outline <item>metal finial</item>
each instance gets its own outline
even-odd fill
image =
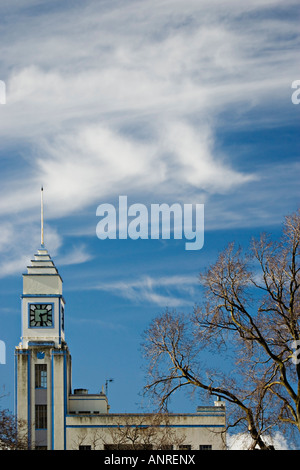
[[[44,243],[44,222],[43,199],[43,185],[41,188],[41,244],[43,247]]]

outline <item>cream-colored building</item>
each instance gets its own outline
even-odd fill
[[[22,335],[20,344],[15,348],[16,372],[16,403],[17,417],[26,422],[31,449],[63,450],[88,449],[106,450],[119,449],[182,449],[205,450],[210,449],[221,450],[225,449],[225,408],[223,402],[215,402],[215,406],[199,407],[194,414],[112,414],[104,391],[98,394],[90,394],[84,389],[72,390],[72,365],[71,356],[65,338],[65,301],[63,296],[62,281],[57,269],[46,248],[42,244],[23,277],[22,312]]]

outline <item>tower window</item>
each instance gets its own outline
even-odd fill
[[[64,332],[64,308],[62,305],[61,310],[61,321],[62,329]]]
[[[35,369],[35,387],[38,388],[47,388],[47,365],[45,364],[36,364]]]
[[[47,429],[47,405],[36,405],[35,408],[35,428],[38,429]]]

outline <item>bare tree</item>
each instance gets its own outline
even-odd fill
[[[264,436],[279,426],[285,431],[293,429],[300,430],[300,361],[295,350],[299,348],[299,304],[299,269],[300,211],[285,218],[281,240],[275,241],[264,234],[257,240],[253,240],[248,253],[244,254],[233,242],[220,254],[215,264],[208,268],[200,277],[203,293],[203,300],[190,316],[167,311],[154,320],[146,332],[144,347],[149,364],[149,382],[145,388],[158,398],[161,407],[165,406],[174,391],[188,385],[226,400],[231,410],[229,426],[245,426],[252,439],[252,448],[271,449]],[[209,353],[210,361],[216,353],[219,365],[217,370],[210,369],[203,363],[204,352]]]
[[[120,450],[129,449],[133,450],[152,449],[156,450],[163,449],[169,449],[181,445],[186,439],[185,433],[179,434],[170,427],[168,414],[158,413],[156,414],[130,415],[122,415],[120,422],[116,427],[108,428],[104,437],[105,448],[116,449]]]
[[[90,448],[90,450],[96,450],[100,448],[98,447],[101,447],[103,440],[103,433],[99,430],[93,430],[81,429],[80,432],[72,442],[72,449],[75,450],[86,448]]]
[[[27,428],[27,423],[17,419],[9,410],[0,410],[0,450],[29,450],[29,442]]]
[[[83,430],[78,435],[73,441],[73,449],[88,449],[95,450],[103,448],[106,450],[127,450],[168,449],[179,446],[186,441],[186,436],[184,430],[179,434],[169,425],[169,418],[168,414],[159,413],[155,414],[128,414],[120,415],[118,421],[113,425],[105,427],[100,430],[95,429]]]

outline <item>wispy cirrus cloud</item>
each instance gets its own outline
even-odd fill
[[[40,227],[35,224],[24,224],[26,223],[14,224],[11,222],[0,224],[0,278],[25,272],[33,256],[40,244],[40,240],[39,235],[40,231]],[[59,265],[66,266],[84,263],[91,260],[93,256],[83,242],[72,246],[63,255],[59,257]],[[54,260],[61,248],[63,243],[62,236],[58,233],[56,229],[47,224],[45,227],[47,238],[47,242],[46,246],[50,254]],[[14,248],[12,249],[12,243]]]
[[[140,197],[203,202],[210,202],[210,213],[219,212],[213,223],[224,224],[224,205],[219,204],[218,196],[226,194],[227,213],[233,222],[244,224],[249,201],[244,195],[252,183],[269,208],[279,182],[271,156],[266,159],[267,171],[245,162],[244,158],[251,159],[252,154],[233,156],[218,144],[218,132],[229,127],[237,131],[289,122],[285,103],[290,102],[290,83],[298,74],[295,54],[299,45],[298,23],[293,12],[298,2],[289,0],[284,5],[278,0],[257,0],[253,2],[217,1],[136,1],[105,3],[91,0],[83,5],[54,3],[47,7],[38,1],[20,2],[18,7],[0,5],[0,12],[6,20],[1,27],[3,40],[0,45],[3,78],[7,86],[7,104],[1,108],[2,119],[0,133],[4,149],[0,156],[4,163],[9,152],[16,165],[0,175],[0,214],[4,217],[22,213],[25,217],[38,217],[38,199],[34,190],[43,183],[47,191],[50,218],[69,215],[124,192]],[[250,206],[247,223],[256,219]],[[243,199],[242,209],[236,204],[237,194]],[[229,208],[236,213],[231,218]]]
[[[73,246],[71,250],[66,254],[64,256],[60,256],[59,260],[59,264],[63,266],[78,264],[81,264],[91,260],[93,256],[90,252],[89,254],[87,247],[83,244],[78,244],[80,245]]]
[[[194,306],[194,296],[198,282],[197,277],[186,275],[175,275],[173,276],[163,276],[159,277],[143,276],[142,279],[130,280],[125,279],[103,282],[87,287],[90,289],[109,292],[121,297],[128,299],[133,302],[142,303],[146,302],[164,307],[171,307]]]

